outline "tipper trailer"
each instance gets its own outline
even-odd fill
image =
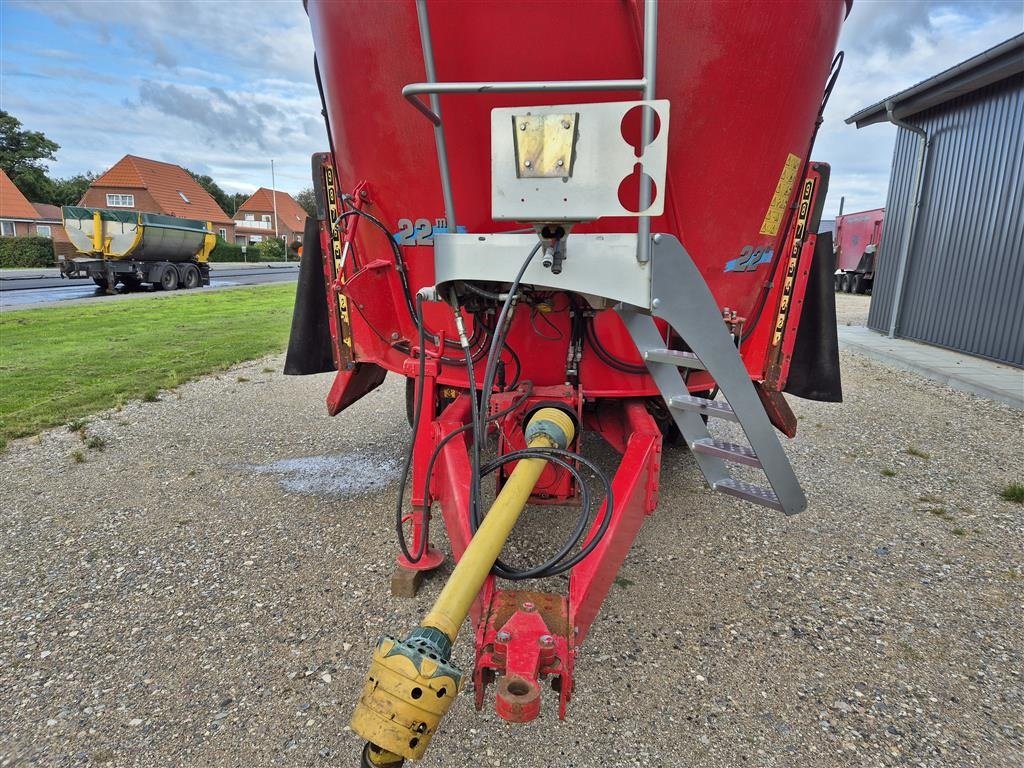
[[[835,223],[835,248],[836,270],[834,276],[834,287],[836,292],[863,294],[871,291],[877,260],[885,214],[884,208],[863,211],[838,216]]]
[[[72,244],[81,255],[60,262],[61,274],[69,278],[90,278],[101,288],[112,294],[118,281],[128,290],[136,289],[146,282],[162,290],[187,289],[209,285],[208,257],[217,243],[212,223],[151,213],[66,206],[62,208],[64,227]]]

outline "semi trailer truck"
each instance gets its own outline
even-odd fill
[[[151,213],[90,208],[78,206],[66,206],[62,208],[64,226],[69,238],[79,255],[62,261],[60,265],[62,277],[92,279],[98,287],[114,294],[117,282],[129,291],[146,284],[162,290],[189,289],[209,285],[209,271],[208,258],[217,242],[212,223]]]

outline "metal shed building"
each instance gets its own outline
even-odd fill
[[[952,68],[852,115],[847,121],[858,128],[887,121],[899,125],[886,204],[887,216],[868,320],[868,328],[1024,367],[1024,37],[1022,33]]]

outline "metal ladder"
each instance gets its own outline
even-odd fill
[[[651,257],[651,307],[644,309],[621,304],[615,309],[624,322],[668,408],[712,489],[793,515],[806,508],[806,498],[770,422],[717,305],[700,272],[676,238],[665,235],[653,235]],[[707,370],[715,380],[726,402],[690,395],[679,368]],[[740,444],[715,438],[707,428],[716,418],[739,423],[749,444]],[[653,318],[662,317],[684,340],[692,352],[669,350]],[[728,464],[740,464],[762,469],[769,485],[761,486],[732,477]]]

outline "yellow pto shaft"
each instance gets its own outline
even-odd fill
[[[470,609],[548,462],[542,458],[520,459],[460,559],[431,610],[403,642],[387,636],[381,638],[375,650],[368,677],[351,722],[353,730],[369,743],[363,753],[363,765],[383,768],[401,765],[405,758],[420,759],[441,719],[454,700],[462,679],[462,672],[449,662],[452,645]],[[575,424],[568,414],[558,408],[542,408],[533,415],[525,431],[528,447],[566,449],[575,437]]]

